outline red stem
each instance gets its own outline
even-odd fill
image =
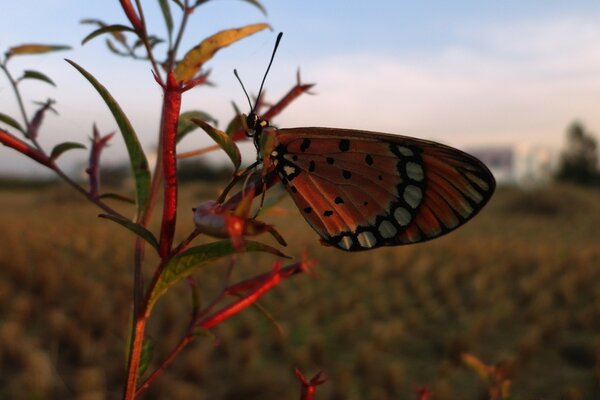
[[[209,329],[229,318],[255,303],[259,298],[270,290],[275,286],[283,279],[308,270],[315,263],[312,261],[303,261],[288,266],[284,268],[279,268],[279,264],[276,264],[273,270],[267,273],[263,274],[229,287],[224,290],[224,294],[238,294],[242,289],[247,288],[253,289],[252,291],[238,300],[222,308],[199,322],[192,321],[186,334],[177,345],[161,363],[159,367],[141,384],[136,393],[137,396],[141,395],[160,374],[174,361],[176,357],[195,337],[194,327],[199,327],[205,329]]]
[[[50,168],[53,168],[52,164],[50,160],[45,154],[24,142],[14,136],[8,132],[0,128],[0,143],[1,143],[16,150],[41,164],[46,166]]]
[[[143,33],[143,25],[139,17],[135,11],[133,6],[129,0],[120,0],[121,5],[125,13],[129,20],[132,24],[133,28],[139,33]]]
[[[164,182],[164,201],[159,250],[161,258],[167,257],[171,250],[176,222],[177,196],[177,168],[176,145],[177,126],[181,104],[181,90],[175,79],[173,74],[169,73],[167,77],[167,84],[165,88],[165,96],[163,104],[163,117],[161,130]]]

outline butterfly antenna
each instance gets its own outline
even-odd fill
[[[275,56],[278,47],[283,34],[283,32],[280,32],[277,37],[276,41],[270,61],[267,68],[260,86],[257,98],[257,102],[260,98],[265,81]],[[253,107],[251,111],[254,111]]]
[[[242,87],[243,91],[247,98],[247,100],[249,104],[250,109],[252,110],[253,108],[250,98],[245,88],[241,79],[238,74],[237,70],[235,68],[234,70],[234,74]]]

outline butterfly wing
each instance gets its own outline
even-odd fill
[[[495,188],[494,178],[485,165],[474,157],[461,151],[438,143],[409,137],[354,130],[323,128],[292,128],[274,131],[278,142],[270,157],[270,161],[304,217],[325,243],[350,251],[366,250],[378,247],[416,243],[432,239],[452,231],[473,217],[488,202]]]

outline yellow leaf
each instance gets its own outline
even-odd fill
[[[26,44],[12,47],[8,50],[8,55],[38,54],[43,53],[55,51],[68,50],[72,47],[61,45],[55,45],[33,44]]]
[[[468,353],[462,353],[461,356],[462,361],[481,377],[482,379],[487,380],[491,380],[490,371],[490,367],[485,364],[474,356]]]
[[[197,73],[205,62],[211,59],[218,50],[246,37],[250,35],[270,27],[267,23],[259,23],[235,29],[230,29],[219,32],[205,39],[199,44],[186,53],[183,59],[176,65],[174,73],[177,81],[187,81],[193,78]]]

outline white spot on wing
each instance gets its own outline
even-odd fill
[[[357,237],[359,244],[364,248],[371,248],[375,246],[377,241],[376,238],[373,233],[368,231],[365,231],[358,234]]]
[[[379,225],[378,230],[381,236],[386,239],[394,237],[397,233],[398,232],[396,228],[390,221],[384,220]]]
[[[418,187],[414,185],[407,185],[404,191],[403,195],[404,199],[413,209],[418,207],[423,197],[422,190]]]
[[[284,169],[285,174],[289,176],[290,175],[294,174],[296,172],[296,168],[288,165],[285,165],[283,169]]]
[[[348,236],[344,236],[338,243],[337,246],[343,249],[348,250],[352,247],[353,242],[352,238]]]
[[[406,226],[412,219],[412,217],[410,213],[405,208],[401,207],[397,207],[395,211],[394,212],[394,217],[398,223],[402,226]]]
[[[406,171],[409,178],[415,181],[422,181],[424,177],[424,173],[423,169],[421,165],[415,162],[409,161],[406,165]]]
[[[402,146],[397,146],[397,150],[403,155],[409,157],[414,155],[413,151],[410,149],[406,147]]]

